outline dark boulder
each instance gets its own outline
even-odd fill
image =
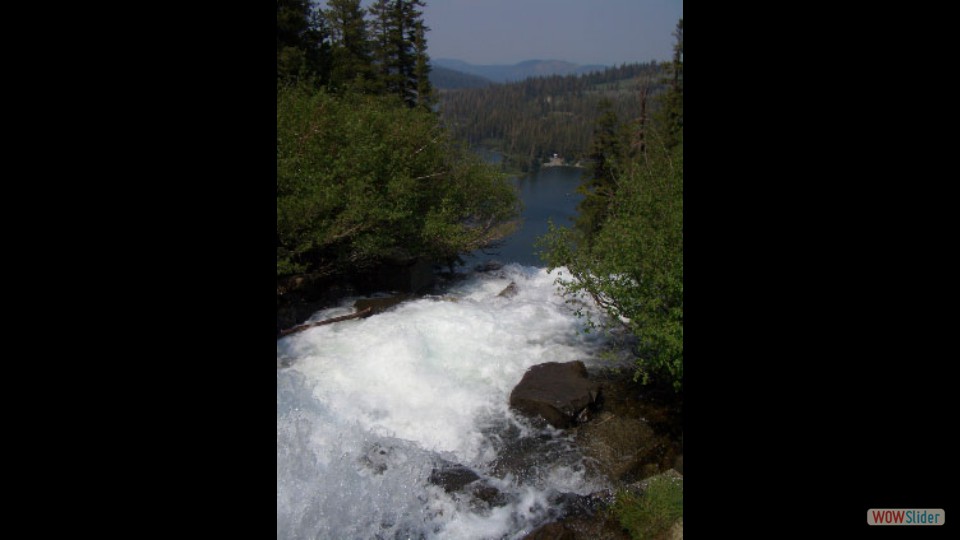
[[[510,498],[495,487],[490,485],[471,469],[463,465],[443,460],[441,461],[434,467],[428,479],[430,483],[440,487],[447,493],[461,493],[467,496],[474,508],[481,509],[488,509],[509,504]]]
[[[531,367],[524,375],[521,381],[513,390],[510,396],[510,406],[523,414],[534,417],[540,416],[556,428],[567,428],[575,425],[586,415],[580,415],[585,409],[598,407],[601,397],[601,387],[598,383],[588,380],[586,369],[582,361],[564,363],[550,362]]]
[[[586,495],[581,495],[569,492],[559,492],[549,495],[548,500],[552,506],[562,508],[562,518],[581,517],[593,517],[599,512],[603,511],[612,505],[615,499],[615,493],[611,490],[603,490]]]
[[[480,479],[479,475],[469,468],[459,464],[443,461],[436,467],[432,471],[428,481],[433,484],[442,487],[444,491],[449,493],[463,490],[465,486],[475,481]]]
[[[579,537],[563,523],[554,522],[542,526],[536,529],[524,537],[523,540],[578,540]]]
[[[500,297],[511,298],[517,295],[519,291],[517,284],[511,280],[511,283],[503,290],[497,295]]]

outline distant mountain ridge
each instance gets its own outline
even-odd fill
[[[456,59],[441,58],[432,60],[432,64],[465,73],[483,77],[492,81],[501,83],[519,81],[527,78],[557,75],[574,75],[605,70],[608,66],[601,65],[581,65],[559,60],[529,60],[510,65],[476,65]]]
[[[431,84],[436,88],[440,90],[450,90],[470,88],[482,88],[494,83],[490,79],[437,65],[432,65],[429,76]]]

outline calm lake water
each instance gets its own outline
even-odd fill
[[[505,263],[514,262],[524,265],[542,267],[546,265],[538,257],[534,242],[548,231],[548,220],[559,226],[570,226],[576,214],[576,206],[584,197],[575,191],[580,183],[584,169],[569,167],[547,167],[537,173],[513,179],[519,189],[524,206],[521,224],[516,233],[509,237],[501,247],[483,252],[474,252],[474,259],[467,259],[468,264],[489,259],[495,259]]]

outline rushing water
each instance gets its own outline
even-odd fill
[[[543,362],[581,360],[591,366],[602,342],[582,332],[572,307],[556,294],[554,282],[563,269],[547,274],[535,252],[534,240],[547,231],[547,221],[568,226],[581,196],[575,193],[582,170],[560,166],[515,179],[525,206],[520,229],[493,253],[476,253],[470,264],[493,258],[511,263],[499,270],[473,274],[437,295],[403,303],[392,310],[367,318],[313,328],[277,341],[277,539],[385,539],[404,538],[519,539],[542,523],[556,518],[559,493],[587,494],[606,486],[605,479],[589,477],[580,454],[565,432],[534,426],[508,409],[509,394],[529,367]],[[444,483],[431,476],[443,470],[468,470],[481,477],[468,488],[444,490]],[[339,306],[314,314],[311,320],[321,320],[354,312],[350,297]],[[498,294],[513,281],[519,293],[510,299]]]
[[[602,342],[579,331],[579,321],[555,291],[554,282],[562,270],[549,274],[542,268],[510,264],[497,271],[473,274],[440,294],[406,302],[392,310],[367,318],[316,327],[277,341],[277,538],[343,539],[446,538],[480,539],[520,538],[535,527],[556,517],[555,496],[564,492],[586,494],[605,487],[604,479],[588,477],[582,458],[567,435],[552,428],[536,428],[508,408],[509,393],[529,366],[549,361],[583,360],[590,366]],[[481,477],[473,486],[486,486],[486,497],[462,490],[448,492],[430,478],[432,473],[454,464],[466,467]],[[319,320],[351,312],[352,298],[313,316]],[[510,299],[498,294],[513,281],[518,285],[518,294]]]

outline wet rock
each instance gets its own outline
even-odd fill
[[[442,488],[448,493],[459,493],[467,497],[472,507],[478,510],[504,506],[510,502],[510,498],[495,487],[489,484],[470,468],[459,464],[441,460],[440,464],[434,468],[428,479],[429,482]]]
[[[551,504],[562,509],[562,514],[565,518],[581,516],[592,517],[614,503],[615,495],[612,490],[604,490],[585,495],[581,495],[574,493],[565,492],[552,495],[548,499]]]
[[[537,417],[537,423],[542,423],[544,428],[537,433],[524,434],[516,424],[510,424],[507,428],[489,432],[497,457],[488,463],[492,476],[503,478],[509,475],[521,483],[536,483],[542,474],[542,467],[545,462],[569,467],[574,471],[582,471],[582,454],[570,441],[567,437],[557,435],[555,431],[547,426],[545,421]]]
[[[663,447],[661,439],[647,423],[635,418],[617,416],[606,411],[601,413],[591,422],[580,427],[577,433],[577,442],[587,456],[591,458],[598,471],[614,481],[629,481],[658,473],[658,453]]]
[[[683,482],[683,475],[673,469],[671,469],[662,473],[628,485],[624,488],[636,495],[642,495],[647,489],[654,478],[666,478],[671,480],[671,481],[680,483],[681,487]]]
[[[682,518],[676,522],[667,533],[667,540],[683,540],[683,522]]]
[[[598,383],[588,380],[586,369],[582,361],[563,363],[551,362],[533,366],[526,373],[510,395],[510,406],[522,413],[534,417],[540,416],[556,428],[567,428],[576,425],[580,412],[589,407],[598,407],[601,397],[601,388]]]
[[[355,309],[359,312],[372,307],[372,314],[380,313],[399,304],[405,300],[411,298],[411,295],[400,295],[396,296],[380,297],[356,300],[354,304]]]
[[[518,294],[519,290],[517,284],[512,281],[509,285],[498,294],[498,297],[512,298]]]
[[[593,516],[579,516],[565,518],[538,528],[526,536],[524,540],[534,539],[539,540],[552,539],[579,540],[631,540],[629,535],[625,532],[612,514],[608,512],[599,512]]]
[[[563,523],[555,522],[541,526],[524,537],[523,540],[578,540],[578,536],[573,531],[569,529]]]
[[[467,494],[472,497],[475,508],[483,507],[488,508],[505,506],[511,502],[511,497],[505,494],[495,487],[488,484],[485,481],[481,480],[469,485],[466,490]]]
[[[480,479],[479,475],[469,468],[462,465],[449,462],[442,462],[439,466],[434,468],[428,480],[432,484],[442,487],[448,493],[460,491],[467,485]]]

